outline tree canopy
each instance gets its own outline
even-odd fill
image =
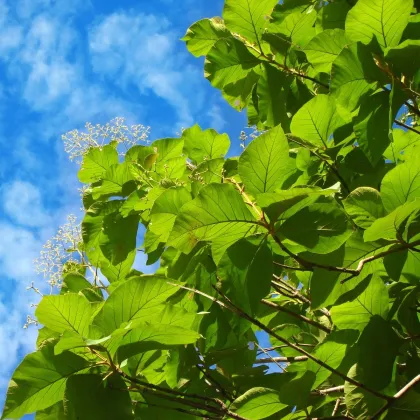
[[[117,141],[90,147],[83,156],[78,179],[87,186],[83,194],[84,215],[80,239],[71,250],[78,258],[65,266],[59,294],[44,296],[34,312],[41,327],[36,351],[26,356],[12,377],[2,418],[15,419],[36,411],[36,420],[155,419],[314,419],[319,418],[409,420],[420,419],[420,109],[420,1],[407,0],[282,0],[226,0],[221,18],[203,19],[191,25],[183,39],[192,55],[205,58],[204,75],[234,109],[247,111],[249,123],[259,131],[238,156],[229,155],[230,137],[195,125],[176,137],[133,146],[121,158]],[[132,268],[137,251],[147,253],[147,264],[160,263],[155,275],[146,275]],[[270,337],[270,348],[261,345],[261,333]]]

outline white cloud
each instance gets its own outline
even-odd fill
[[[29,182],[16,180],[2,186],[2,200],[5,213],[12,219],[20,225],[32,227],[39,227],[45,225],[51,220],[43,206],[42,201],[41,194],[38,188]]]
[[[141,93],[146,94],[150,91],[170,104],[178,114],[178,126],[190,126],[194,120],[194,111],[201,107],[203,99],[196,87],[196,83],[203,78],[197,69],[188,65],[184,62],[183,55],[177,52],[177,36],[171,29],[167,19],[152,15],[127,13],[119,12],[105,17],[91,28],[89,36],[89,44],[92,55],[92,64],[95,72],[118,80],[124,86],[136,85]]]
[[[222,110],[220,106],[215,104],[213,104],[207,114],[207,115],[210,119],[210,126],[220,132],[221,131],[222,131],[226,124],[226,122],[222,114]]]

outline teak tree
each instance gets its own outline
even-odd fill
[[[205,56],[205,76],[233,108],[247,111],[249,123],[263,133],[250,142],[239,157],[226,158],[230,145],[228,135],[194,125],[177,138],[167,138],[130,148],[122,160],[114,143],[89,149],[84,155],[78,179],[88,185],[83,197],[86,214],[82,223],[83,242],[78,245],[80,263],[67,266],[59,295],[44,296],[35,313],[43,328],[39,330],[38,350],[26,356],[12,377],[2,418],[15,419],[35,411],[37,420],[58,419],[308,419],[322,418],[407,420],[420,418],[420,127],[420,2],[416,0],[282,0],[227,0],[221,18],[204,19],[190,26],[183,41],[194,56]],[[161,261],[155,275],[145,275],[131,268],[137,252],[146,252],[149,264]],[[269,335],[272,348],[263,348],[255,333]],[[142,245],[137,242],[139,223],[146,229]]]

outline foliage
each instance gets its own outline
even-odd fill
[[[418,419],[420,415],[420,302],[420,164],[419,139],[420,54],[419,3],[408,0],[339,0],[331,2],[298,0],[226,0],[222,18],[204,19],[191,26],[184,39],[193,56],[205,56],[205,76],[234,108],[247,110],[250,125],[263,132],[250,143],[239,157],[226,157],[230,145],[229,136],[195,126],[184,131],[180,138],[167,138],[129,148],[123,159],[116,151],[116,142],[89,148],[84,154],[78,179],[87,185],[83,195],[85,214],[77,250],[81,257],[64,271],[60,295],[44,296],[35,313],[40,324],[38,350],[26,356],[12,378],[2,418],[17,418],[36,410],[36,419],[188,419],[192,418],[277,419],[347,418],[352,419]],[[132,268],[136,252],[146,252],[149,264],[161,263],[154,275],[145,275]],[[270,337],[272,349],[262,348],[258,338],[262,331]]]

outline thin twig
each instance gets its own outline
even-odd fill
[[[282,372],[285,372],[286,371],[284,367],[279,364],[280,360],[277,359],[280,359],[276,357],[272,357],[269,352],[268,352],[263,348],[256,342],[255,341],[256,346],[261,350],[269,357],[267,358],[256,359],[255,364],[264,364],[264,360],[269,362],[266,363],[274,363],[280,368]]]
[[[337,413],[341,403],[341,399],[339,397],[336,401],[332,414],[332,417],[335,417]]]
[[[408,125],[400,121],[396,120],[394,120],[395,123],[400,126],[406,128],[406,129],[411,131],[420,135],[420,131],[419,131]]]
[[[344,392],[344,385],[340,385],[335,387],[323,389],[315,390],[311,392],[311,395],[315,396],[318,395],[327,395],[332,393],[339,392],[341,393]]]
[[[287,363],[300,362],[304,362],[308,360],[308,356],[296,356],[294,357],[273,357],[256,359],[255,364],[259,364],[274,363],[281,367],[278,363]]]

